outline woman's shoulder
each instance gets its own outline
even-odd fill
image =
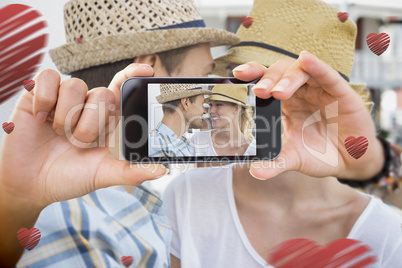
[[[371,199],[369,203],[356,222],[347,238],[357,240],[370,247],[372,255],[377,256],[379,267],[400,267],[395,264],[397,263],[401,263],[402,257],[399,252],[402,250],[402,232],[401,227],[402,221],[402,217],[397,210],[388,205],[378,198],[367,194],[363,194]]]

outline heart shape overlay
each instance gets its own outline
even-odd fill
[[[241,19],[241,23],[245,28],[249,28],[253,23],[253,21],[252,17],[242,17]]]
[[[18,230],[17,235],[19,242],[24,248],[30,251],[31,250],[35,247],[36,247],[40,240],[41,236],[41,232],[37,228],[33,228],[29,230],[26,228],[22,228]]]
[[[13,122],[4,122],[2,125],[4,131],[8,134],[9,134],[13,131],[15,126]]]
[[[362,156],[363,156],[367,149],[369,144],[367,138],[363,136],[359,136],[358,138],[351,136],[347,138],[346,139],[344,143],[347,151],[353,158],[358,159]]]
[[[131,256],[122,256],[121,259],[121,261],[125,267],[129,267],[133,262],[133,257]]]
[[[84,42],[84,38],[75,38],[75,42],[80,44]]]
[[[324,246],[322,246],[316,242],[306,239],[293,239],[281,243],[269,257],[267,261],[276,268],[291,268],[295,267],[302,268],[344,267],[355,268],[362,268],[374,263],[377,262],[377,257],[368,255],[373,251],[370,247],[357,240],[349,239],[342,239],[336,240]]]
[[[35,84],[35,81],[33,80],[24,80],[23,83],[24,88],[28,91],[30,91],[34,88]]]
[[[343,23],[348,19],[348,13],[346,12],[338,12],[337,15],[338,19]]]
[[[389,35],[385,33],[381,33],[378,35],[375,33],[371,33],[367,35],[366,40],[367,44],[372,52],[378,56],[379,56],[384,53],[387,49],[389,45],[390,41],[390,37]]]
[[[20,90],[24,80],[32,78],[43,59],[44,53],[40,51],[45,48],[47,44],[47,33],[42,33],[47,26],[46,22],[42,20],[42,15],[31,7],[19,4],[11,4],[0,9],[0,100],[0,104],[15,94]]]

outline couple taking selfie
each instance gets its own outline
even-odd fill
[[[195,84],[160,84],[160,90],[161,94],[156,97],[157,101],[162,104],[163,116],[162,120],[155,129],[151,131],[149,141],[149,157],[195,156],[225,156],[256,155],[256,141],[252,134],[254,123],[252,116],[252,108],[247,103],[248,89],[246,85],[227,84],[215,85],[211,91],[207,89],[203,89],[201,85]],[[203,105],[205,103],[209,104],[208,115],[212,122],[211,124],[212,130],[200,131],[192,135],[190,140],[184,136],[188,128],[197,129],[203,128],[202,116],[208,113]],[[203,95],[210,95],[205,99]]]
[[[207,28],[192,0],[71,0],[65,5],[64,16],[67,43],[49,52],[58,69],[74,77],[61,82],[59,73],[54,70],[42,70],[35,78],[35,89],[22,94],[10,119],[16,126],[13,132],[2,140],[0,165],[0,267],[122,267],[123,257],[133,257],[131,267],[281,267],[270,258],[281,243],[298,238],[308,239],[322,245],[341,239],[355,240],[369,249],[351,259],[348,249],[330,256],[344,261],[344,267],[399,267],[402,262],[402,218],[395,210],[377,198],[340,183],[338,177],[348,182],[375,183],[386,174],[389,164],[387,143],[376,136],[375,126],[368,109],[362,85],[350,84],[348,80],[352,71],[357,26],[349,19],[341,23],[337,17],[338,10],[320,0],[255,0],[249,16],[254,19],[250,28],[240,27],[236,35],[222,30]],[[137,165],[120,160],[119,136],[120,90],[122,83],[130,77],[205,77],[212,72],[226,76],[228,71],[241,81],[261,80],[252,89],[257,98],[274,98],[282,100],[283,122],[283,143],[281,155],[271,162],[236,164],[212,168],[197,168],[180,175],[168,186],[161,199],[141,183],[162,177],[169,171],[161,164]],[[212,149],[217,155],[229,153],[216,146],[227,141],[226,123],[220,121],[220,112],[232,120],[233,130],[239,138],[233,149],[237,153],[246,153],[253,141],[241,115],[246,108],[239,93],[236,103],[209,93],[210,116],[214,119],[212,129],[203,135],[214,144]],[[195,116],[193,122],[201,126],[204,98],[202,93],[193,96],[182,94],[176,108],[186,111],[185,123]],[[348,137],[363,135],[368,139],[369,147],[361,158],[353,159],[340,144]],[[177,132],[163,121],[152,135],[156,138],[171,134],[182,143],[183,152],[167,146],[163,149],[169,154],[183,154],[191,152],[183,138],[184,131]],[[16,235],[19,229],[37,227],[41,233],[40,242],[31,251],[22,249]],[[313,126],[302,131],[303,123],[319,109],[325,109],[327,114],[337,114],[337,128],[331,128],[333,121],[324,117]],[[330,149],[325,159],[316,158],[306,148],[301,138],[303,134],[308,145],[319,151],[325,151],[328,140]],[[210,48],[219,45],[233,45],[223,57],[213,60]],[[66,125],[67,114],[76,106],[81,108]],[[111,104],[115,109],[90,109]],[[335,160],[338,164],[331,167],[326,160]],[[303,260],[292,267],[305,267]],[[83,38],[83,43],[74,42],[77,37]],[[161,88],[161,98],[167,93]],[[192,91],[189,87],[179,92]],[[99,141],[105,137],[105,146]]]

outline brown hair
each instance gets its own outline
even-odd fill
[[[97,87],[108,87],[108,86],[116,73],[122,70],[135,61],[132,59],[126,59],[119,61],[115,62],[92,67],[72,72],[70,76],[79,78],[86,82],[89,89]],[[181,68],[181,64],[184,58],[189,51],[200,44],[195,44],[197,45],[193,45],[157,53],[161,60],[162,64],[166,70],[169,75],[176,70],[180,70],[178,69]]]
[[[133,59],[126,59],[121,61],[95,66],[89,68],[76,71],[71,73],[71,76],[82,79],[87,84],[89,89],[97,87],[108,87],[108,86],[116,73],[122,70],[133,62]]]

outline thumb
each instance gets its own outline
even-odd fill
[[[167,174],[170,171],[161,164],[155,164],[145,163],[133,164],[126,161],[121,161],[116,159],[112,156],[109,156],[100,166],[99,164],[99,169],[95,178],[94,186],[96,189],[119,185],[128,185],[137,186],[145,181],[159,178]]]
[[[281,153],[276,159],[271,161],[253,162],[250,167],[250,174],[257,179],[264,180],[273,178],[286,171],[296,170],[298,160],[296,155],[293,151],[293,154],[288,154],[289,150],[286,150],[286,148],[283,148]]]
[[[116,74],[113,78],[111,82],[108,87],[115,94],[116,100],[116,107],[120,107],[120,91],[121,87],[125,80],[129,78],[136,77],[146,77],[153,76],[154,72],[152,67],[150,65],[146,64],[145,64],[134,63],[129,65],[124,69]]]

